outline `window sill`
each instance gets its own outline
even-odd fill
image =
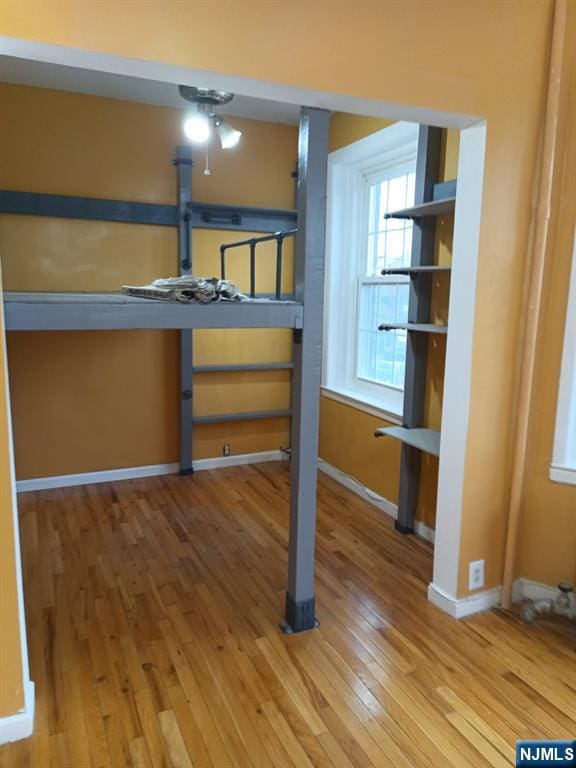
[[[382,407],[382,403],[376,403],[365,398],[361,399],[356,394],[342,390],[336,390],[321,386],[322,395],[328,398],[352,407],[393,424],[401,425],[402,421],[401,414]]]
[[[549,477],[551,481],[563,484],[576,485],[576,468],[567,466],[551,464],[550,466]]]

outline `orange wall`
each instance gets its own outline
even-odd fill
[[[196,68],[397,103],[481,116],[487,119],[487,138],[472,363],[473,372],[463,499],[460,561],[464,573],[470,560],[486,559],[486,588],[501,584],[511,458],[510,419],[514,409],[518,336],[522,315],[522,277],[527,269],[526,258],[532,195],[546,87],[553,3],[549,0],[501,0],[467,3],[457,0],[413,0],[339,4],[337,14],[329,1],[262,4],[259,0],[180,3],[174,0],[121,3],[105,0],[99,2],[3,0],[3,33],[16,37]],[[218,29],[218,45],[212,35],[192,35],[190,30]],[[574,25],[575,4],[569,1],[570,24]],[[278,43],[278,30],[282,30],[284,45]],[[458,595],[466,595],[464,579]],[[550,504],[540,514],[549,514]]]
[[[374,429],[391,423],[352,406],[335,400],[325,393],[321,399],[321,413],[319,451],[321,458],[393,503],[397,505],[400,467],[400,443],[392,439],[374,437]],[[425,417],[425,426],[440,430],[445,362],[446,339],[441,337],[431,337],[429,344]],[[334,151],[357,141],[390,125],[392,121],[381,120],[340,113],[332,116],[330,127],[330,150]],[[428,454],[422,454],[421,480],[417,518],[430,527],[435,528],[438,463],[438,459]],[[443,142],[440,180],[448,180],[456,178],[459,143],[459,131],[445,131]],[[435,261],[440,264],[451,264],[453,217],[447,216],[438,218]],[[434,322],[446,323],[449,293],[449,277],[440,275],[433,283],[431,315]]]
[[[8,343],[13,402],[17,472],[19,479],[178,461],[178,344],[175,332],[139,332],[11,333]],[[174,202],[176,179],[170,160],[181,137],[182,111],[35,88],[0,85],[0,100],[11,118],[4,126],[0,154],[0,186],[10,189],[155,202]],[[0,241],[3,253],[6,290],[118,290],[122,283],[139,284],[178,272],[176,230],[162,227],[5,215],[0,218]],[[213,202],[293,208],[297,128],[234,118],[233,123],[243,130],[242,142],[236,151],[211,151],[212,176],[206,177],[198,169],[193,174],[193,198]],[[197,414],[284,408],[289,404],[289,371],[196,375],[194,409]],[[197,363],[282,361],[290,359],[290,335],[287,331],[201,331],[195,333],[195,359]],[[233,454],[276,449],[289,443],[287,419],[200,426],[196,430],[194,458],[222,455],[222,445],[229,442]],[[234,233],[200,230],[193,234],[193,265],[198,274],[213,275],[219,271],[219,244],[238,238]],[[272,248],[265,247],[259,256],[258,288],[273,290]],[[247,255],[236,254],[230,265],[229,276],[247,289]],[[292,286],[291,255],[288,251],[283,281],[285,290]]]
[[[522,511],[522,523],[517,573],[536,581],[553,584],[563,581],[576,582],[576,487],[550,482],[548,474],[552,453],[559,381],[573,243],[576,218],[576,12],[572,17],[565,65],[569,73],[562,95],[562,108],[560,125],[562,150],[558,160],[558,174],[554,191],[551,248],[547,258],[543,313],[538,347],[535,386],[528,449],[527,468]]]
[[[24,708],[23,675],[17,591],[13,497],[13,482],[10,455],[11,437],[9,427],[9,405],[4,328],[3,307],[0,305],[0,616],[1,638],[0,667],[0,718],[16,713]],[[0,295],[2,287],[1,270],[0,272]]]

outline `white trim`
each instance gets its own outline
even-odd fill
[[[22,712],[2,720],[2,732],[0,732],[0,744],[6,728],[9,736],[8,740],[14,740],[28,736],[32,733],[35,701],[34,696],[34,685],[30,679],[26,621],[25,613],[18,509],[16,490],[13,436],[10,390],[9,386],[7,353],[4,339],[3,349],[5,382],[7,401],[6,407],[7,413],[7,423],[9,466],[9,478],[12,501],[12,519],[14,543],[15,572],[16,582],[19,632],[22,673],[22,684],[25,701],[25,706]],[[4,332],[5,327],[4,308],[0,297],[0,332]]]
[[[549,473],[550,480],[557,483],[565,484],[576,485],[576,467],[559,466],[551,463]]]
[[[179,463],[169,463],[91,472],[57,476],[51,476],[17,481],[16,485],[19,492],[34,491],[81,485],[118,481],[173,474],[179,473]],[[192,468],[197,471],[273,461],[286,460],[286,455],[280,450],[267,451],[195,460]]]
[[[384,420],[393,424],[402,425],[402,420],[399,414],[392,413],[374,404],[358,400],[354,395],[345,393],[344,391],[338,391],[322,386],[321,391],[322,395],[335,401],[339,402],[376,417]]]
[[[454,600],[458,592],[458,577],[460,558],[462,505],[468,442],[468,424],[472,383],[472,352],[474,341],[475,310],[486,135],[486,124],[482,123],[461,132],[458,171],[458,188],[455,215],[447,345],[438,485],[436,528],[436,540],[433,583],[440,592]]]
[[[319,457],[318,462],[318,469],[364,500],[368,502],[393,519],[397,519],[398,513],[397,505],[368,488],[355,478],[343,472]],[[435,535],[435,531],[421,521],[415,521],[415,531],[417,535],[433,543]]]
[[[33,734],[35,707],[35,688],[34,683],[29,680],[24,685],[24,693],[25,705],[23,710],[15,714],[0,719],[0,745],[29,737]]]
[[[572,484],[576,484],[576,232],[575,230],[565,329],[563,353],[559,385],[556,421],[552,463],[550,469],[550,479],[556,482]]]
[[[500,605],[502,588],[498,587],[463,598],[457,599],[448,594],[435,584],[431,583],[428,589],[428,597],[431,602],[454,618],[458,619],[491,609]],[[512,593],[512,602],[519,602],[523,600],[549,599],[557,597],[559,593],[557,587],[550,586],[521,577],[514,582]]]
[[[368,218],[367,181],[376,171],[380,176],[406,172],[415,168],[419,125],[406,122],[398,122],[332,153],[328,157],[328,192],[326,246],[326,264],[323,360],[323,386],[333,391],[352,396],[356,400],[399,416],[403,406],[403,391],[386,385],[361,379],[357,375],[357,352],[360,279],[380,283],[389,282],[384,278],[366,277],[367,231],[363,221]],[[393,282],[405,282],[403,278],[393,278]]]
[[[559,591],[557,587],[544,584],[521,577],[514,582],[512,594],[513,602],[518,602],[522,600],[553,599],[559,596]]]
[[[463,598],[457,599],[448,594],[435,584],[431,583],[428,588],[428,599],[439,608],[454,618],[459,619],[494,608],[500,604],[501,596],[501,586],[488,590]]]
[[[177,84],[186,83],[201,83],[204,87],[229,91],[235,94],[276,101],[368,116],[416,122],[450,128],[464,129],[478,121],[478,117],[400,104],[333,93],[211,71],[75,48],[38,42],[0,35],[0,49],[3,55],[15,57],[143,79]]]

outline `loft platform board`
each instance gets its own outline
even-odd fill
[[[303,305],[296,302],[269,300],[264,301],[218,302],[207,304],[183,304],[134,297],[113,293],[8,292],[4,292],[4,301],[7,331],[38,331],[166,329],[249,328],[303,328]]]
[[[413,207],[388,213],[384,215],[384,219],[412,219],[424,217],[430,217],[453,213],[455,208],[456,197],[441,199],[420,204]]]
[[[440,450],[440,433],[431,429],[421,428],[414,428],[410,429],[403,427],[386,427],[375,430],[375,437],[389,436],[409,445],[436,456],[439,456]]]

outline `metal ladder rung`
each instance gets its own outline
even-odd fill
[[[286,409],[281,410],[261,411],[248,412],[231,413],[196,416],[192,419],[192,424],[210,424],[226,422],[255,420],[290,417],[293,411]]]

